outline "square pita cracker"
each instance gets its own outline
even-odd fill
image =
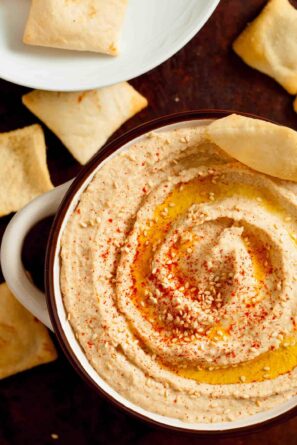
[[[35,366],[53,361],[57,358],[57,353],[48,333],[47,328],[43,325],[17,301],[5,283],[0,284],[0,379],[4,378],[22,371],[27,370]]]
[[[37,196],[53,188],[48,171],[46,160],[46,149],[43,131],[40,125],[33,125],[24,128],[0,134],[0,216],[1,216],[17,211]]]
[[[297,132],[290,128],[268,122],[263,120],[233,114],[228,116],[214,121],[206,127],[206,136],[226,153],[243,164],[255,170],[278,178],[297,182]]]
[[[246,28],[233,44],[234,51],[249,65],[270,76],[282,85],[290,94],[297,94],[297,10],[292,6],[288,0],[270,0],[257,18],[251,23]]]
[[[98,89],[82,92],[56,92],[35,90],[23,96],[23,103],[58,136],[75,158],[82,164],[86,163],[104,144],[107,140],[123,123],[145,107],[147,106],[147,100],[130,85],[126,81],[118,84]]]
[[[117,56],[119,49],[118,47],[120,34],[127,6],[128,0],[32,0],[30,11],[23,38],[24,43],[34,45],[67,49],[74,50],[99,52]]]

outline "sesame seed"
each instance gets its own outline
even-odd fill
[[[242,375],[241,377],[240,375],[240,380],[241,382],[245,382],[246,380],[246,376]]]
[[[155,305],[157,304],[157,299],[155,297],[151,296],[149,299],[152,304]]]
[[[212,408],[215,408],[219,406],[220,405],[216,402],[211,402],[209,406]]]

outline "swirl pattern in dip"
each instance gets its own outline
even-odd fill
[[[296,317],[296,281],[294,272],[297,265],[296,235],[297,227],[296,186],[291,183],[274,180],[234,162],[215,146],[204,141],[203,128],[187,128],[165,133],[151,134],[124,152],[110,159],[99,170],[83,194],[64,231],[61,251],[62,267],[61,282],[65,305],[73,328],[92,365],[107,382],[128,399],[148,410],[189,421],[210,422],[231,420],[268,409],[296,394],[297,347],[295,343]]]

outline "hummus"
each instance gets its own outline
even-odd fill
[[[120,394],[144,409],[189,422],[216,422],[229,421],[267,410],[297,394],[296,296],[297,288],[295,271],[297,266],[297,185],[258,173],[231,159],[216,146],[206,141],[203,128],[189,128],[167,132],[151,133],[124,152],[118,153],[101,166],[82,195],[64,230],[61,247],[61,285],[64,302],[70,323],[89,361],[100,376]]]

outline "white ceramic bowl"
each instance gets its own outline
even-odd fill
[[[179,50],[200,30],[212,13],[220,0],[129,0],[128,8],[122,35],[121,54],[116,57],[102,55],[94,53],[61,50],[50,48],[29,46],[22,43],[22,38],[30,4],[30,0],[1,0],[0,5],[0,52],[1,56],[0,71],[0,78],[28,87],[48,90],[63,91],[85,90],[110,85],[125,80],[129,80],[146,72],[165,61]]]
[[[60,265],[59,256],[61,235],[69,217],[75,207],[82,193],[92,179],[93,175],[116,153],[127,149],[137,140],[144,138],[146,133],[153,130],[159,132],[180,127],[204,125],[212,120],[226,115],[226,112],[213,111],[211,112],[186,112],[155,120],[133,130],[109,144],[95,156],[81,171],[77,178],[37,198],[14,216],[8,226],[4,235],[1,248],[1,260],[3,273],[10,289],[24,306],[51,329],[55,332],[65,353],[74,367],[80,374],[93,388],[106,396],[127,411],[150,422],[169,428],[198,433],[218,433],[239,431],[258,428],[264,424],[271,423],[282,418],[290,416],[296,411],[297,397],[293,398],[269,411],[262,412],[252,416],[224,423],[188,423],[172,418],[159,415],[141,408],[127,400],[106,383],[95,371],[86,358],[77,340],[67,319],[60,289]],[[57,212],[48,242],[45,275],[45,281],[47,304],[44,295],[29,281],[21,262],[21,251],[24,238],[29,229],[40,219]]]

